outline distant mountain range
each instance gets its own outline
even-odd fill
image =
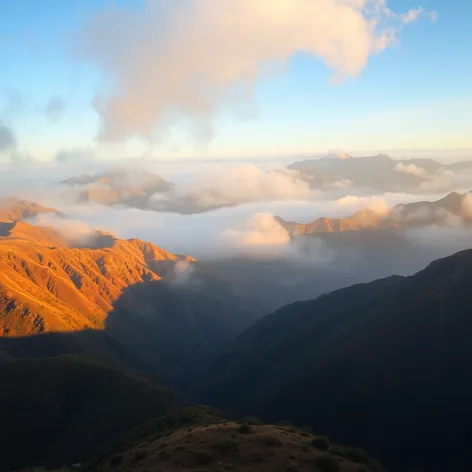
[[[307,182],[314,188],[330,188],[337,182],[343,186],[353,185],[351,186],[367,187],[385,192],[400,192],[404,191],[413,193],[430,188],[435,191],[433,183],[439,177],[450,176],[454,173],[464,172],[472,169],[472,161],[467,161],[444,165],[432,159],[419,159],[395,160],[384,154],[379,155],[358,158],[336,157],[337,156],[298,161],[291,164],[286,168],[297,172],[296,177]]]
[[[331,157],[304,160],[292,163],[284,169],[272,170],[268,174],[282,174],[289,180],[306,182],[311,189],[336,190],[357,187],[372,191],[421,193],[426,191],[433,192],[442,192],[451,190],[464,180],[462,175],[468,171],[472,171],[472,161],[444,165],[432,159],[395,160],[383,154],[361,158]],[[73,195],[78,201],[87,202],[93,201],[106,205],[121,205],[162,212],[173,212],[183,214],[196,214],[228,206],[234,206],[247,200],[226,200],[213,189],[197,188],[182,192],[178,185],[166,181],[159,176],[147,171],[135,170],[113,169],[107,172],[70,178],[61,182],[63,186],[70,189],[69,196]]]
[[[368,209],[360,210],[351,216],[343,218],[332,218],[322,217],[306,224],[301,224],[289,221],[276,217],[277,221],[288,231],[291,236],[296,236],[358,231],[369,229],[399,229],[433,225],[451,225],[451,217],[455,217],[454,224],[472,224],[472,198],[470,193],[462,194],[453,192],[438,200],[433,202],[425,201],[397,205],[388,212],[379,212]],[[471,198],[470,203],[467,198]]]

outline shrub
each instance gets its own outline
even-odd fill
[[[321,454],[314,459],[314,465],[317,471],[324,472],[339,472],[340,467],[338,462],[331,455],[327,454]]]
[[[215,459],[212,453],[208,451],[202,450],[194,452],[194,458],[197,465],[207,465],[213,463]]]
[[[311,445],[315,448],[323,451],[327,451],[330,447],[330,443],[329,439],[323,436],[315,436],[311,441]]]
[[[246,417],[241,420],[240,419],[240,423],[247,423],[247,424],[256,426],[257,425],[264,425],[265,423],[261,420],[253,416],[248,416],[250,417]]]
[[[278,446],[282,445],[282,443],[279,439],[272,436],[263,436],[262,439],[263,443],[267,446],[271,447]]]
[[[363,450],[358,448],[349,446],[346,446],[342,448],[344,452],[344,457],[345,457],[350,460],[357,463],[362,463],[369,464],[371,460],[371,459],[367,453]]]
[[[345,455],[344,448],[336,444],[330,444],[328,451],[329,453],[337,455],[341,457],[345,457]]]
[[[281,420],[274,423],[278,426],[285,426],[292,427],[294,426],[292,422],[288,420]]]
[[[239,446],[238,442],[231,439],[226,439],[213,444],[211,447],[218,450],[219,451],[226,454],[237,452],[239,450]]]
[[[307,426],[303,426],[302,425],[301,430],[308,433],[313,434],[313,432],[311,428],[312,427]]]
[[[238,429],[238,431],[242,434],[249,434],[252,432],[252,428],[251,425],[247,424],[248,423],[243,423]]]

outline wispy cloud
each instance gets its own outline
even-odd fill
[[[44,113],[49,120],[56,122],[61,119],[66,108],[66,103],[61,97],[55,96],[50,99],[44,109]]]

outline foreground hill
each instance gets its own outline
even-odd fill
[[[0,363],[0,377],[2,381],[0,392],[0,439],[2,446],[0,461],[0,470],[5,471],[40,465],[51,467],[83,461],[128,430],[151,418],[162,415],[182,405],[182,401],[173,393],[152,383],[144,377],[129,374],[76,358],[66,357],[46,359],[26,359]]]
[[[326,439],[289,425],[266,425],[254,419],[249,419],[249,423],[242,421],[236,422],[207,407],[188,407],[147,423],[128,434],[112,446],[109,451],[90,464],[90,469],[99,472],[132,470],[136,472],[155,470],[176,471],[180,470],[201,471],[222,471],[227,470],[271,472],[275,471],[324,472],[380,472],[384,470],[378,461],[372,460],[365,452],[351,448],[343,448],[331,443]]]
[[[428,471],[469,470],[472,466],[467,441],[472,420],[468,405],[472,390],[469,373],[465,366],[472,361],[472,330],[470,281],[472,277],[472,251],[464,251],[432,263],[424,270],[411,277],[393,277],[340,290],[311,301],[294,303],[266,317],[234,340],[213,369],[205,386],[204,400],[240,414],[255,414],[269,420],[288,418],[299,424],[308,424],[337,441],[363,447],[391,464],[422,466]]]

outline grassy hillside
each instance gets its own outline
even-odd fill
[[[472,464],[465,439],[470,433],[472,418],[468,404],[472,391],[472,383],[466,366],[472,361],[472,293],[469,286],[472,275],[472,251],[465,251],[432,263],[424,270],[411,277],[386,279],[341,290],[311,301],[290,305],[267,317],[237,338],[211,371],[209,384],[203,399],[240,414],[255,414],[269,420],[288,418],[299,424],[308,424],[338,441],[363,447],[393,464],[422,466],[429,470],[469,470]]]
[[[82,461],[128,430],[148,419],[162,415],[182,404],[182,400],[172,392],[153,383],[147,378],[126,373],[73,357],[43,359],[27,359],[7,361],[0,364],[0,377],[2,381],[0,392],[0,441],[2,448],[0,459],[0,470],[17,470],[21,468],[35,466],[58,466]]]
[[[363,451],[331,444],[327,438],[316,436],[307,430],[297,428],[290,424],[267,425],[254,418],[250,418],[237,422],[209,407],[190,407],[175,412],[141,426],[124,437],[96,460],[89,463],[89,469],[97,472],[126,471],[132,470],[136,472],[155,470],[176,471],[180,470],[201,471],[236,471],[325,472],[380,472],[384,470],[380,463],[372,459]]]

